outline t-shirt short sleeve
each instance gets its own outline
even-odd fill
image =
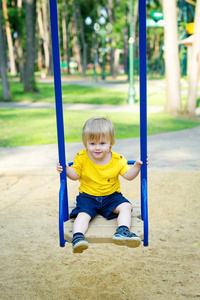
[[[84,154],[83,151],[80,151],[75,157],[75,158],[72,166],[79,177],[80,176],[82,175],[82,171],[84,163],[84,157],[86,157],[82,154]]]
[[[121,165],[122,167],[119,173],[122,177],[129,169],[130,168],[128,164],[127,165],[127,161],[123,156],[121,159]]]

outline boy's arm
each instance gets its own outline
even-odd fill
[[[66,167],[66,171],[67,177],[74,181],[79,179],[80,177],[76,172],[73,167],[69,167],[67,163]],[[57,171],[60,173],[62,173],[63,169],[63,167],[59,165],[61,164],[57,163]]]
[[[135,164],[131,166],[126,173],[123,173],[125,174],[121,176],[127,180],[132,180],[136,178],[140,171],[141,167],[142,163],[143,164],[141,161],[137,161],[134,163]]]
[[[127,180],[132,180],[136,178],[140,171],[141,167],[141,165],[144,163],[140,160],[137,160],[128,170],[122,177],[126,179]],[[147,156],[146,164],[148,165],[149,161]]]

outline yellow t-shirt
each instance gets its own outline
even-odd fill
[[[79,180],[81,184],[79,188],[80,193],[86,193],[95,196],[104,196],[109,195],[115,192],[120,193],[120,184],[118,176],[126,173],[129,168],[127,164],[127,160],[119,154],[111,151],[112,157],[109,163],[105,165],[99,165],[92,162],[87,153],[87,150],[82,150],[75,156],[74,162],[72,166],[80,177]]]

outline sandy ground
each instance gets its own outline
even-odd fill
[[[149,168],[148,174],[149,206],[149,246],[132,249],[111,244],[91,244],[88,250],[81,254],[73,254],[70,243],[63,248],[59,248],[58,231],[58,201],[59,179],[54,168],[42,169],[0,171],[0,214],[1,242],[0,299],[4,300],[11,299],[23,300],[34,299],[64,299],[68,300],[79,299],[90,299],[94,300],[103,299],[130,300],[135,299],[166,300],[181,299],[200,299],[200,254],[199,227],[200,191],[199,187],[200,179],[200,170],[175,170],[171,171],[159,169],[155,170]],[[139,197],[139,178],[132,182],[122,181],[122,190],[125,196],[132,198]],[[77,192],[77,183],[69,181],[69,198],[73,199]]]

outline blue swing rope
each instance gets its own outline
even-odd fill
[[[146,164],[147,152],[147,124],[146,81],[146,0],[139,0],[139,35],[140,45],[139,49],[140,53],[140,139],[141,159],[143,162],[141,169],[141,205],[142,219],[144,223],[144,236],[143,245],[148,247],[148,216],[147,193],[147,168]],[[59,42],[58,29],[57,6],[57,0],[49,0],[50,6],[51,32],[53,56],[54,78],[55,99],[56,109],[57,130],[58,146],[58,151],[59,161],[62,166],[66,166],[65,150],[64,129],[63,112],[62,99],[61,76],[60,59]],[[59,196],[59,228],[60,246],[64,248],[66,240],[64,238],[64,224],[68,219],[68,203],[67,180],[65,167],[60,176],[60,183],[61,181]],[[134,163],[134,161],[130,161],[127,163]]]

